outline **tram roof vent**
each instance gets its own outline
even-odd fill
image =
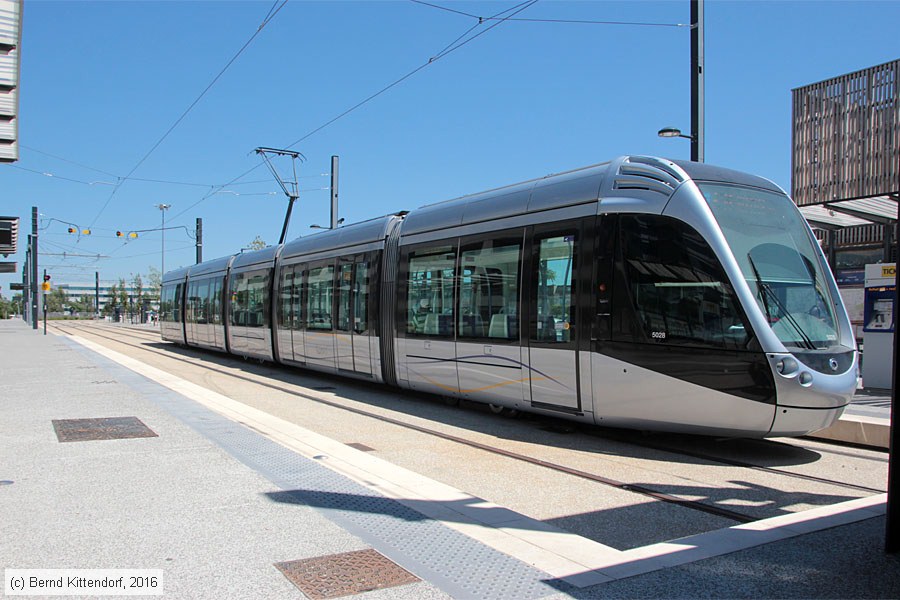
[[[646,157],[629,157],[620,166],[617,172],[613,187],[618,190],[640,190],[656,192],[669,197],[674,191],[685,179],[676,167],[658,159]]]

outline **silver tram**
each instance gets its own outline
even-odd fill
[[[784,191],[766,179],[710,165],[640,156],[630,156],[327,231],[255,252],[241,253],[164,274],[160,328],[163,340],[484,403],[498,410],[525,410],[618,427],[732,436],[794,436],[826,427],[838,418],[857,387],[857,354],[851,326],[833,278],[811,230]]]

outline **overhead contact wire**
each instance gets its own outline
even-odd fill
[[[500,12],[495,17],[511,11],[516,11],[507,17],[503,17],[483,31],[462,42],[458,41],[469,34],[475,27],[469,28],[465,33],[426,62],[390,84],[318,127],[309,132],[286,147],[290,149],[381,95],[406,80],[433,63],[501,24],[510,17],[520,13],[537,2],[539,0],[527,0],[510,8]],[[245,171],[228,182],[210,191],[197,201],[170,218],[173,221],[185,214],[224,188],[234,184],[241,179],[262,166],[262,162]]]
[[[270,10],[266,17],[247,41],[219,72],[200,94],[176,120],[163,135],[125,176],[119,179],[110,195],[98,213],[91,222],[89,227],[93,225],[106,209],[122,185],[149,157],[162,143],[183,120],[223,75],[227,70],[249,46],[264,28],[280,11],[289,0],[283,0],[277,8]]]

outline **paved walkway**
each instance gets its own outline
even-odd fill
[[[808,534],[800,525],[790,538],[715,557],[682,562],[672,552],[669,567],[655,563],[653,571],[586,587],[550,575],[433,521],[422,512],[378,494],[264,436],[65,338],[33,332],[19,321],[0,322],[0,522],[0,565],[7,573],[13,569],[152,569],[162,571],[165,596],[173,598],[304,598],[282,572],[298,572],[310,564],[284,564],[342,554],[349,563],[331,562],[341,584],[357,582],[348,564],[363,562],[363,588],[381,585],[371,580],[372,570],[394,586],[365,592],[365,598],[535,598],[548,596],[682,598],[709,597],[900,598],[900,558],[883,554],[884,528],[883,505],[869,503],[833,522],[834,527]],[[62,420],[106,418],[136,417],[151,431],[130,439],[60,442],[58,434],[85,432],[85,422],[67,430]],[[140,433],[134,422],[108,423],[105,432]],[[745,533],[766,540],[767,532],[750,524]],[[375,567],[373,549],[389,560]],[[691,553],[690,542],[683,541],[682,555]],[[388,572],[397,564],[405,571]]]

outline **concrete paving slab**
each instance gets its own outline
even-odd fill
[[[0,565],[41,567],[94,566],[105,568],[125,564],[167,569],[167,591],[177,597],[301,597],[271,565],[275,562],[369,547],[373,540],[364,530],[362,509],[334,508],[329,496],[295,489],[299,474],[293,460],[281,450],[261,443],[284,429],[244,419],[258,431],[240,428],[184,404],[176,415],[161,408],[178,400],[147,397],[156,386],[109,368],[115,383],[83,377],[89,370],[68,344],[51,347],[70,371],[53,373],[112,393],[78,392],[75,403],[62,382],[47,382],[48,395],[57,399],[33,405],[23,403],[42,373],[32,370],[30,385],[25,385],[20,370],[0,380],[0,414],[15,414],[15,425],[0,424],[4,441],[12,436],[20,446],[10,450],[0,443],[0,480],[9,464],[30,488],[3,495],[12,486],[0,486],[0,512],[14,515],[16,505],[31,502],[29,517],[17,525],[15,550],[0,544]],[[505,579],[512,563],[501,563],[479,582],[455,582],[438,573],[426,582],[367,593],[366,598],[444,598],[450,589],[455,597],[550,597],[556,590],[561,597],[891,597],[885,590],[900,590],[898,563],[880,553],[876,537],[883,539],[883,518],[878,516],[877,500],[870,500],[860,523],[811,514],[789,533],[795,537],[736,551],[735,538],[720,530],[707,534],[707,543],[685,539],[620,552],[609,548],[610,558],[632,563],[629,569],[602,568],[603,561],[565,577],[539,576],[529,595],[514,595]],[[94,410],[126,407],[162,435],[158,438],[60,444],[44,423],[66,403],[83,405],[85,416],[98,416]],[[485,549],[442,551],[433,544],[424,547],[421,536],[418,542],[424,565],[458,561],[461,573],[475,574],[486,560]],[[509,526],[510,507],[475,501],[465,505],[470,520],[486,509],[485,521]],[[827,574],[852,572],[850,557],[859,565],[868,561],[880,567],[880,575],[867,564],[860,570],[877,581],[859,581],[843,576],[821,585]],[[550,523],[534,529],[524,522],[512,532],[530,534],[533,541],[555,530]],[[764,526],[744,533],[756,544],[779,538]],[[49,530],[55,537],[49,540],[40,532],[42,512],[59,523]],[[343,454],[342,441],[333,440],[325,463]],[[727,556],[716,556],[711,543],[714,539],[731,548]],[[422,513],[404,513],[407,523],[428,524]],[[385,502],[372,495],[367,510],[385,511]],[[54,483],[70,495],[47,502]],[[19,458],[28,443],[41,450],[32,458]],[[165,486],[184,485],[185,495],[172,494]],[[416,547],[398,538],[401,555]],[[852,542],[843,544],[830,531],[852,536]],[[170,447],[147,444],[167,440],[179,441]],[[79,486],[100,488],[78,496]],[[54,464],[63,452],[69,452],[64,463]],[[47,566],[48,555],[61,563]],[[199,476],[192,471],[205,469],[211,473]],[[495,506],[505,519],[494,519]],[[813,522],[834,529],[817,530]],[[322,518],[333,512],[340,513],[337,518]],[[302,471],[307,478],[320,471]],[[105,503],[109,514],[96,509]],[[252,447],[254,456],[240,454]]]

